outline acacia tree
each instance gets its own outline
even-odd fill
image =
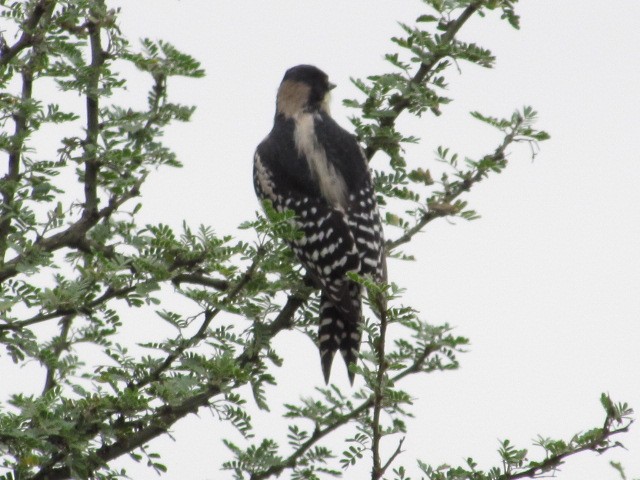
[[[142,186],[156,167],[180,167],[178,159],[161,141],[162,130],[173,121],[188,121],[195,108],[170,102],[166,82],[172,76],[202,77],[199,62],[166,42],[143,40],[141,46],[131,46],[118,27],[118,13],[103,0],[32,0],[0,3],[4,34],[0,44],[0,148],[6,155],[8,169],[0,181],[0,329],[1,355],[10,357],[18,368],[30,362],[41,366],[42,392],[27,395],[14,384],[5,404],[0,406],[0,452],[4,479],[114,478],[126,475],[108,463],[126,454],[163,472],[161,453],[148,453],[155,438],[168,432],[180,419],[206,406],[246,438],[242,446],[225,440],[230,455],[222,467],[237,479],[265,479],[286,472],[292,478],[319,478],[341,474],[357,462],[370,462],[371,478],[410,478],[399,460],[413,395],[401,388],[405,377],[458,368],[457,355],[468,340],[452,333],[449,326],[428,324],[412,307],[403,305],[399,288],[353,277],[377,295],[386,295],[389,307],[380,317],[365,320],[362,354],[356,369],[363,386],[347,393],[332,385],[287,406],[288,446],[253,430],[247,408],[269,408],[264,386],[278,383],[279,354],[270,344],[283,330],[297,328],[314,339],[318,296],[282,239],[294,234],[287,213],[268,212],[239,226],[254,232],[252,243],[216,235],[208,225],[176,232],[163,224],[141,225],[137,217]],[[395,128],[400,115],[440,114],[448,69],[459,60],[490,68],[495,60],[488,50],[456,38],[470,17],[496,14],[517,29],[516,0],[424,0],[425,13],[394,40],[398,52],[386,55],[391,72],[353,81],[363,95],[344,103],[354,109],[353,125],[369,159],[383,154],[386,167],[374,173],[378,199],[391,235],[386,245],[390,259],[410,260],[400,249],[435,220],[446,217],[477,218],[464,197],[477,184],[507,167],[507,151],[516,142],[540,143],[549,136],[534,127],[535,111],[528,106],[504,119],[473,112],[473,116],[501,132],[494,150],[481,157],[462,161],[450,148],[440,147],[435,157],[448,168],[434,179],[428,168],[408,168],[402,144],[419,141]],[[586,450],[603,451],[618,445],[611,437],[629,429],[631,410],[603,394],[604,422],[565,441],[540,437],[536,456],[504,440],[499,452],[499,466],[482,472],[471,458],[462,466],[417,464],[422,479],[501,479],[534,478],[555,470],[567,457]],[[130,345],[121,329],[142,314],[172,326],[175,334],[161,341]],[[127,84],[122,72],[132,65],[152,80],[146,109],[139,110],[119,104],[118,92]],[[61,92],[79,93],[85,105],[72,111],[39,94],[39,87],[54,83]],[[38,147],[38,133],[53,125],[65,134],[54,153]],[[174,312],[176,296],[187,300],[194,308]]]

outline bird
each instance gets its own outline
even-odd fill
[[[254,187],[259,201],[269,200],[277,212],[293,211],[293,223],[301,235],[288,242],[298,260],[310,275],[314,285],[320,289],[318,344],[324,381],[328,384],[334,355],[339,350],[347,367],[349,380],[353,386],[355,374],[351,366],[357,362],[362,334],[362,285],[348,277],[350,271],[379,283],[386,282],[387,277],[383,230],[371,174],[365,154],[354,135],[345,130],[330,116],[330,92],[335,86],[323,71],[313,65],[297,65],[286,71],[278,89],[273,127],[255,151],[253,166]]]

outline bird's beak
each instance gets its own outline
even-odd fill
[[[328,85],[329,90],[331,90],[335,88],[336,86],[336,84],[329,82]]]

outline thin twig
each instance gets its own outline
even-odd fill
[[[294,291],[287,297],[287,301],[274,320],[269,326],[269,335],[273,336],[282,330],[292,328],[295,315],[298,309],[306,303],[312,292],[310,288],[306,287],[312,279],[314,277],[307,271],[301,282],[301,287]]]
[[[384,400],[385,380],[387,365],[385,350],[387,325],[387,311],[383,307],[380,311],[380,332],[375,346],[377,361],[377,369],[373,392],[373,397],[374,401],[373,405],[372,426],[372,458],[373,462],[371,476],[372,480],[377,480],[381,478],[384,473],[381,463],[380,443],[382,436],[382,428],[380,418],[383,409],[382,405]]]
[[[190,338],[186,339],[167,356],[162,363],[148,374],[136,382],[130,381],[126,388],[130,389],[139,389],[155,381],[159,380],[161,376],[173,363],[177,359],[189,348],[193,346],[200,340],[204,338],[207,330],[211,322],[220,311],[218,308],[214,310],[206,310],[204,313],[204,319],[198,331]]]
[[[386,463],[382,466],[382,470],[383,472],[387,470],[388,468],[402,451],[402,446],[405,440],[405,436],[399,440],[396,450],[389,458]]]
[[[132,286],[119,289],[115,289],[108,287],[102,295],[94,300],[82,306],[71,308],[58,309],[52,312],[45,314],[38,314],[28,319],[0,325],[0,332],[5,331],[16,331],[28,326],[67,315],[84,314],[89,314],[93,309],[111,299],[124,297],[146,283],[146,281]]]
[[[60,334],[52,340],[53,357],[48,361],[45,382],[42,393],[43,396],[56,385],[55,374],[58,369],[58,360],[63,351],[68,348],[67,340],[71,325],[75,314],[69,314],[60,320]]]
[[[200,273],[185,273],[174,276],[171,281],[178,286],[183,283],[198,285],[213,288],[220,291],[226,291],[229,287],[229,282],[225,280],[210,277]]]

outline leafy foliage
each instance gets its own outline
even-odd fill
[[[101,0],[32,0],[0,3],[1,20],[18,34],[15,43],[0,42],[0,150],[6,154],[7,172],[0,180],[0,352],[19,366],[29,363],[42,367],[43,389],[38,395],[14,391],[0,410],[0,465],[4,479],[121,478],[127,473],[110,468],[108,462],[125,454],[162,474],[166,469],[160,453],[151,451],[150,442],[188,414],[204,407],[239,431],[241,442],[223,441],[232,456],[222,467],[239,479],[262,479],[288,471],[293,479],[314,479],[341,475],[357,463],[370,462],[373,480],[393,472],[394,478],[409,479],[406,468],[395,465],[411,416],[413,396],[400,385],[406,376],[456,369],[468,339],[454,334],[448,325],[431,325],[403,301],[397,285],[376,285],[366,278],[353,278],[369,288],[372,306],[380,318],[365,321],[363,353],[356,372],[365,380],[361,389],[346,393],[331,385],[285,406],[284,421],[289,424],[286,444],[255,431],[249,407],[270,408],[265,386],[276,384],[281,359],[270,343],[283,329],[298,328],[314,338],[318,295],[282,240],[297,236],[289,213],[278,213],[266,206],[267,213],[239,226],[254,233],[252,243],[217,234],[211,227],[183,225],[181,232],[162,224],[141,225],[138,218],[140,189],[155,168],[180,168],[180,161],[162,141],[163,128],[175,121],[188,122],[195,107],[169,102],[167,80],[173,76],[201,77],[205,74],[198,61],[166,42],[143,39],[140,46],[132,46],[118,28],[118,12]],[[396,130],[399,115],[439,115],[450,99],[444,95],[447,70],[460,60],[491,68],[495,59],[486,48],[460,41],[456,35],[470,17],[496,11],[513,27],[520,25],[513,0],[424,0],[426,12],[413,25],[401,24],[402,36],[392,39],[398,50],[385,56],[393,71],[353,80],[364,98],[344,102],[358,112],[351,119],[370,159],[376,152],[388,156],[388,167],[375,172],[375,183],[387,224],[401,233],[386,244],[391,257],[410,259],[398,249],[434,220],[443,217],[477,218],[463,196],[478,182],[507,168],[506,151],[515,142],[537,143],[550,137],[534,127],[536,112],[528,106],[504,119],[475,112],[471,115],[501,132],[495,150],[479,158],[464,158],[448,147],[438,147],[435,160],[446,166],[446,173],[434,177],[428,168],[409,168],[402,146],[419,140]],[[418,465],[427,479],[513,479],[550,473],[569,456],[584,450],[602,451],[617,445],[610,436],[628,430],[631,409],[602,396],[606,419],[602,427],[577,434],[568,441],[538,438],[544,457],[530,461],[528,449],[516,448],[506,439],[499,447],[501,466],[481,472],[471,457],[463,467]],[[149,75],[151,86],[143,109],[118,104],[118,93],[126,86],[123,64]],[[84,101],[82,109],[66,110],[52,99],[36,98],[33,83],[54,82],[62,96],[72,93]],[[38,151],[36,133],[52,124],[64,132],[54,153]],[[153,318],[154,325],[144,343],[129,340],[126,327],[138,318]],[[398,446],[390,458],[381,458],[382,441]],[[103,361],[87,364],[87,346]],[[351,429],[339,443],[337,430],[348,425]],[[189,307],[173,312],[176,297]]]

